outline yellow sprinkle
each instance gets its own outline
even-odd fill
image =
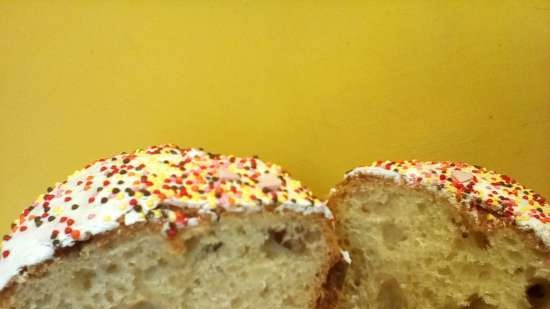
[[[160,210],[156,209],[155,209],[151,211],[151,214],[156,218],[160,218],[162,216],[162,212]]]
[[[53,209],[53,213],[57,216],[61,215],[63,212],[63,211],[62,207],[58,206],[55,206]]]

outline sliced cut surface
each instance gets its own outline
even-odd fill
[[[198,309],[221,308],[233,309],[258,308],[316,308],[323,295],[322,291],[328,272],[340,256],[334,235],[330,232],[328,222],[322,217],[263,212],[252,214],[224,214],[218,222],[208,223],[182,230],[168,241],[159,230],[160,226],[143,224],[115,230],[112,234],[100,237],[67,252],[51,263],[29,271],[32,281],[21,278],[13,288],[3,293],[10,293],[12,297],[3,297],[7,302],[3,308],[49,309],[94,308],[117,309]]]
[[[339,309],[381,309],[414,308],[476,309],[487,308],[509,309],[550,308],[550,255],[531,233],[524,233],[513,227],[505,225],[488,227],[487,223],[474,222],[472,214],[426,190],[402,185],[392,180],[375,177],[357,177],[344,182],[332,195],[329,201],[337,219],[337,230],[343,247],[350,252],[353,261],[347,273],[344,288],[344,298],[339,305]]]

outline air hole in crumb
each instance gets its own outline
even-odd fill
[[[137,252],[136,253],[137,249],[135,250],[128,250],[124,252],[123,253],[123,259],[126,260],[130,259],[135,256],[139,254],[141,252]]]
[[[526,288],[526,297],[529,302],[534,308],[539,309],[550,308],[550,281],[546,279],[540,278],[535,278],[530,285]]]
[[[164,267],[168,266],[168,262],[163,258],[159,258],[157,262],[158,266],[163,267]]]
[[[217,242],[209,244],[208,244],[203,247],[203,252],[210,253],[217,252],[223,246],[223,242]]]
[[[496,309],[497,307],[493,305],[487,304],[484,299],[476,294],[474,294],[468,298],[468,305],[462,307],[459,309]]]
[[[262,251],[264,251],[267,257],[269,258],[279,255],[277,254],[287,253],[295,249],[293,246],[292,241],[286,238],[287,233],[286,229],[269,229],[267,237],[262,247]]]
[[[318,231],[313,231],[309,230],[305,232],[304,237],[305,241],[308,242],[313,243],[319,241],[321,237],[321,233]]]
[[[261,248],[268,258],[272,258],[283,252],[288,251],[288,249],[282,246],[281,241],[282,243],[282,238],[281,233],[275,233],[270,231],[268,236]]]
[[[201,286],[201,280],[197,278],[197,279],[194,280],[194,284],[198,287]]]
[[[486,234],[482,232],[478,231],[472,231],[470,232],[463,232],[462,234],[462,238],[471,238],[478,247],[484,250],[488,249],[491,245],[489,240]]]
[[[94,272],[90,270],[83,269],[83,270],[76,271],[73,275],[73,280],[75,285],[80,288],[84,290],[89,290],[92,286],[92,281],[95,276]]]
[[[198,245],[200,241],[200,238],[197,236],[193,236],[195,237],[191,237],[185,240],[184,245],[187,251],[193,251]]]
[[[426,288],[422,290],[422,296],[426,299],[433,299],[434,297],[434,291],[430,289]]]
[[[245,245],[245,246],[240,249],[240,256],[243,257],[247,255],[250,251],[250,247]]]
[[[402,229],[398,228],[394,223],[390,222],[384,222],[381,227],[383,239],[384,239],[384,243],[388,248],[392,248],[399,242],[406,240],[407,238]]]
[[[438,274],[442,275],[443,276],[450,276],[451,274],[451,268],[450,270],[449,266],[444,266],[437,269]]]
[[[105,271],[105,272],[110,274],[118,272],[119,269],[117,264],[110,264],[106,266]]]
[[[305,252],[307,248],[305,243],[303,239],[299,238],[295,238],[297,239],[292,239],[287,242],[289,243],[284,243],[282,244],[286,246],[295,253],[301,254]]]
[[[286,307],[294,307],[296,306],[296,302],[295,302],[294,298],[290,297],[286,297],[283,301],[283,305]]]
[[[398,282],[395,278],[391,278],[386,280],[381,284],[376,300],[378,304],[378,308],[383,309],[407,308],[407,301],[405,296]]]
[[[241,307],[242,302],[241,298],[238,297],[231,300],[231,306],[232,308],[237,307]]]
[[[471,233],[471,235],[475,241],[479,248],[480,247],[482,249],[488,249],[491,245],[489,240],[486,234],[482,232],[476,231],[475,231]]]
[[[517,267],[514,271],[514,275],[515,273],[516,275],[521,273],[525,270],[521,267]]]
[[[270,239],[274,240],[277,243],[281,245],[283,244],[283,241],[287,232],[286,229],[276,230],[271,229],[268,231]]]
[[[238,226],[236,230],[238,234],[242,235],[246,235],[246,231],[243,226]]]
[[[269,287],[267,286],[266,286],[261,290],[260,295],[263,298],[267,297],[270,291]]]

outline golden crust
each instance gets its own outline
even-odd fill
[[[348,267],[348,263],[341,258],[332,266],[328,273],[327,278],[323,285],[321,296],[318,298],[317,303],[316,309],[327,309],[336,308],[339,299],[340,299],[344,283],[346,272]]]
[[[331,224],[323,218],[318,217],[317,220],[321,220],[324,222],[323,227],[324,233],[329,245],[329,255],[327,256],[325,265],[323,266],[316,283],[318,293],[315,298],[317,303],[311,305],[310,308],[321,309],[335,309],[342,290],[347,263],[343,260],[337,238],[333,228]]]

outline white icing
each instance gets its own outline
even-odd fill
[[[399,182],[401,178],[400,174],[396,172],[387,170],[379,167],[358,167],[347,173],[346,176],[348,178],[354,177],[360,175],[369,175],[381,177],[391,179],[395,181],[395,182]]]
[[[533,218],[531,218],[526,221],[521,221],[517,223],[519,228],[525,230],[533,230],[537,236],[539,236],[543,242],[546,246],[550,247],[550,226],[549,224],[545,224],[540,221]]]

